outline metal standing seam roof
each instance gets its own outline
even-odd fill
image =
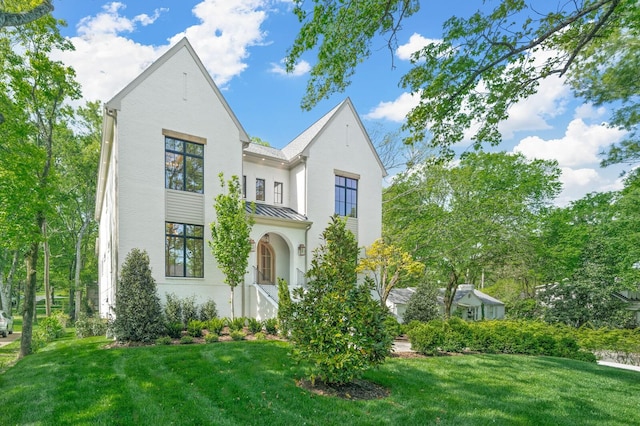
[[[308,218],[292,209],[287,207],[276,206],[264,204],[255,203],[255,212],[252,212],[251,202],[246,201],[245,204],[245,211],[250,214],[253,213],[259,216],[296,221],[300,221],[307,222]]]

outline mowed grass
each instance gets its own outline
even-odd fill
[[[316,395],[296,386],[296,379],[301,377],[302,369],[288,358],[288,343],[269,341],[226,342],[203,345],[184,345],[105,349],[107,342],[103,337],[77,340],[70,337],[51,344],[43,351],[23,359],[0,375],[0,423],[4,425],[95,425],[104,424],[139,425],[359,425],[619,425],[640,424],[640,373],[604,367],[582,362],[555,358],[496,355],[472,355],[413,359],[390,358],[381,368],[367,373],[365,378],[389,388],[390,397],[368,401],[356,401]]]

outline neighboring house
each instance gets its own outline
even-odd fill
[[[626,309],[634,312],[635,321],[637,325],[640,325],[640,288],[636,291],[628,290],[618,291],[613,293],[613,296],[623,301],[626,305]]]
[[[451,316],[461,316],[462,319],[475,321],[485,319],[504,319],[505,307],[504,303],[490,296],[475,289],[472,284],[462,284],[458,286],[451,309]],[[405,312],[409,300],[416,290],[414,287],[400,289],[398,288],[392,289],[387,300],[387,305],[391,313],[395,315],[399,322],[403,322]],[[440,314],[444,314],[444,288],[441,288],[437,297],[437,301],[440,308]]]
[[[381,235],[382,179],[386,173],[350,100],[343,101],[281,150],[251,143],[249,137],[187,40],[183,38],[105,105],[101,154],[96,203],[96,218],[99,222],[99,303],[101,316],[113,314],[119,270],[126,256],[133,248],[146,249],[162,302],[167,292],[182,297],[195,296],[199,303],[213,298],[221,316],[230,316],[229,289],[209,249],[210,223],[215,220],[214,197],[221,192],[218,176],[222,172],[227,180],[235,174],[242,182],[248,213],[250,202],[256,202],[255,223],[251,231],[252,248],[245,283],[235,289],[236,315],[260,318],[273,317],[277,309],[276,278],[284,278],[293,287],[302,285],[313,251],[320,243],[320,236],[334,213],[347,217],[347,226],[357,237],[359,246],[368,246]]]

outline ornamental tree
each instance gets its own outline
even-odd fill
[[[220,172],[219,177],[222,189],[227,188],[227,192],[218,194],[215,198],[216,221],[210,224],[212,238],[209,244],[213,255],[217,261],[219,267],[225,276],[224,280],[230,287],[231,318],[234,319],[234,290],[237,285],[243,282],[248,266],[248,257],[251,249],[250,238],[250,232],[254,222],[252,218],[246,213],[245,203],[242,198],[241,186],[238,177],[234,175],[225,183],[224,176]]]
[[[341,384],[349,382],[358,377],[366,370],[383,362],[391,349],[392,338],[386,330],[384,323],[387,313],[371,295],[371,287],[366,284],[358,284],[356,271],[358,251],[357,241],[352,233],[346,229],[345,220],[335,215],[322,235],[324,243],[314,251],[311,267],[308,273],[309,281],[306,289],[296,288],[290,309],[289,328],[294,357],[307,363],[308,367],[307,375],[312,382],[318,379],[331,384]]]
[[[424,266],[421,262],[415,261],[411,255],[397,246],[385,243],[383,239],[377,239],[370,247],[366,249],[366,257],[360,260],[357,268],[357,272],[365,274],[371,278],[374,285],[374,289],[378,295],[382,308],[386,307],[386,301],[391,290],[400,284],[419,277],[424,273]]]

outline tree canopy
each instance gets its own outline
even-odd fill
[[[508,117],[509,107],[536,92],[541,80],[553,76],[564,77],[577,96],[596,105],[609,105],[613,111],[609,125],[627,130],[629,136],[609,153],[608,162],[637,161],[640,157],[637,127],[640,117],[638,107],[639,85],[636,73],[640,61],[639,36],[640,9],[636,0],[586,0],[578,2],[558,2],[514,0],[501,0],[490,11],[479,10],[468,18],[452,17],[444,23],[442,39],[431,43],[413,54],[412,68],[401,80],[401,86],[420,98],[420,103],[408,115],[405,127],[410,133],[407,141],[413,143],[426,139],[446,156],[453,156],[452,145],[462,140],[471,128],[475,148],[480,148],[485,143],[498,144],[502,139],[497,125]],[[302,106],[308,110],[322,99],[347,88],[358,64],[370,57],[372,41],[379,36],[384,37],[393,54],[402,22],[419,10],[420,2],[416,0],[369,0],[357,2],[338,2],[331,0],[295,0],[295,13],[303,24],[286,58],[287,70],[292,71],[305,52],[317,48],[317,62],[313,65]]]

